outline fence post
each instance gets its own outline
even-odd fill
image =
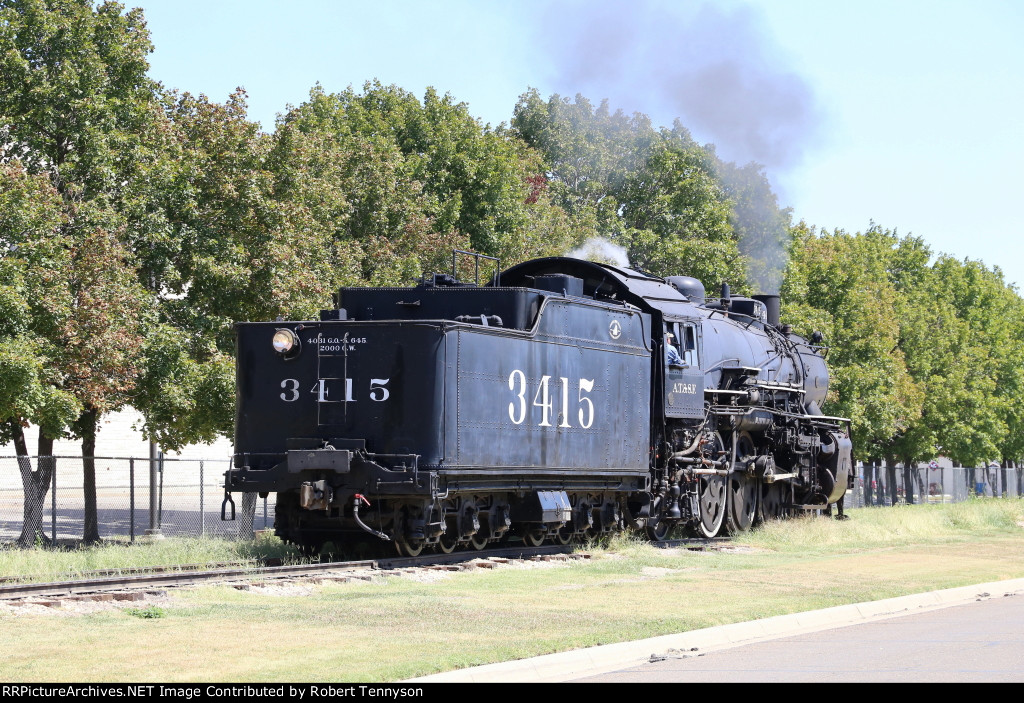
[[[57,479],[57,462],[56,457],[50,456],[51,466],[51,534],[52,543],[55,547],[57,543],[57,522],[56,501]]]
[[[135,534],[134,524],[135,522],[135,485],[134,481],[135,477],[134,462],[134,457],[129,457],[129,464],[130,490],[130,542],[134,544]]]
[[[202,459],[199,466],[200,472],[200,536],[205,537],[205,517],[204,494],[204,462]]]
[[[149,526],[145,534],[152,539],[161,539],[163,538],[159,524],[158,509],[159,511],[158,496],[158,452],[156,443],[150,441],[149,456]]]
[[[157,518],[157,527],[162,530],[162,504],[164,480],[164,454],[161,450],[159,453],[159,498]]]

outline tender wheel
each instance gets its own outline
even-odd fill
[[[458,546],[458,538],[449,538],[447,533],[440,537],[436,545],[438,551],[444,554],[450,554],[455,551]]]
[[[759,489],[760,483],[757,477],[749,475],[744,471],[731,473],[729,479],[727,520],[726,525],[729,532],[733,534],[748,530],[752,527],[757,516]],[[738,463],[742,463],[745,458],[755,456],[756,448],[750,435],[744,431],[737,438],[737,445],[736,454]]]
[[[573,532],[570,527],[567,525],[560,528],[554,538],[555,542],[562,545],[567,545],[573,540]]]
[[[436,546],[438,551],[445,554],[449,554],[455,551],[459,543],[459,538],[454,519],[447,519],[447,530],[440,536]]]
[[[485,536],[481,536],[478,532],[470,538],[470,544],[474,550],[479,551],[485,549],[487,545],[489,540]]]
[[[522,538],[526,545],[532,547],[538,547],[542,545],[545,539],[545,532],[533,530],[531,531],[524,531]]]
[[[701,536],[709,538],[717,536],[722,529],[726,512],[727,498],[727,484],[726,477],[717,475],[701,475],[699,486],[699,500],[700,518],[698,522],[698,531]]]
[[[411,557],[416,557],[420,555],[424,548],[424,544],[422,541],[418,541],[414,544],[408,542],[403,539],[396,539],[394,543],[397,551],[400,556]]]

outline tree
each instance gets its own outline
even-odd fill
[[[856,449],[866,457],[886,457],[892,437],[902,434],[920,416],[923,393],[908,371],[904,355],[899,346],[900,324],[896,312],[897,292],[886,274],[886,266],[896,237],[891,233],[875,228],[864,234],[851,235],[840,230],[820,233],[802,223],[793,229],[793,239],[783,288],[784,317],[798,333],[808,337],[813,331],[821,331],[830,347],[828,360],[832,375],[828,401],[830,414],[851,418]]]
[[[650,149],[659,136],[647,116],[640,113],[627,115],[621,111],[612,112],[606,99],[595,108],[588,99],[578,93],[573,100],[554,93],[546,102],[534,88],[519,97],[511,123],[513,132],[542,155],[556,200],[573,216],[581,216],[587,209],[596,210],[608,196],[621,200],[621,191],[630,175],[642,172]]]
[[[727,281],[739,292],[745,291],[747,279],[732,220],[733,203],[718,173],[719,163],[711,148],[698,145],[678,121],[671,129],[654,130],[647,115],[612,112],[606,100],[597,107],[580,94],[571,101],[556,94],[544,101],[534,89],[521,96],[512,121],[513,132],[542,154],[553,200],[581,223],[590,223],[590,236],[600,236],[626,248],[632,266],[660,275],[687,274],[701,279],[710,288]]]
[[[572,223],[551,200],[537,155],[506,131],[487,128],[470,115],[466,106],[429,88],[422,102],[406,90],[373,82],[365,84],[361,93],[351,89],[332,95],[315,86],[308,101],[284,114],[277,127],[270,166],[277,178],[275,196],[300,210],[313,227],[326,233],[340,260],[348,264],[341,282],[386,285],[410,282],[426,271],[446,268],[451,248],[473,249],[511,262],[539,254],[561,252],[577,242]],[[530,229],[538,227],[544,238]]]
[[[83,456],[92,456],[98,416],[127,402],[138,370],[136,352],[149,302],[135,282],[137,265],[129,247],[145,252],[166,233],[165,220],[149,211],[147,184],[161,168],[161,107],[157,97],[157,84],[147,77],[147,55],[152,49],[141,12],[108,1],[95,7],[86,0],[0,0],[0,120],[3,163],[21,163],[29,175],[47,179],[59,203],[57,238],[66,255],[52,272],[66,283],[59,298],[69,303],[40,334],[46,359],[56,372],[47,379],[56,395],[72,394],[82,411],[70,430],[83,439]],[[86,463],[86,541],[97,540],[94,480]],[[53,442],[49,427],[41,426],[41,442]]]
[[[135,268],[128,253],[115,235],[101,228],[96,228],[79,239],[72,251],[71,275],[68,281],[73,307],[60,332],[63,353],[57,361],[63,376],[61,386],[74,395],[82,405],[82,411],[73,427],[75,434],[82,439],[84,503],[84,542],[91,543],[100,540],[96,507],[95,462],[96,430],[99,419],[105,413],[122,408],[131,402],[141,370],[140,362],[145,328],[151,313],[151,299],[137,281]]]
[[[17,162],[0,165],[0,442],[14,442],[24,495],[22,531],[17,543],[29,547],[44,537],[42,531],[42,507],[51,483],[53,464],[51,458],[54,438],[66,435],[81,408],[74,396],[59,387],[60,377],[53,360],[59,355],[59,348],[52,342],[54,333],[69,310],[69,301],[63,290],[61,273],[67,269],[68,258],[56,235],[64,224],[60,198],[45,177],[29,175]],[[30,423],[40,426],[36,464],[32,465],[23,428]]]
[[[822,330],[833,347],[828,358],[835,378],[831,394],[840,406],[830,411],[853,418],[858,451],[871,458],[885,458],[891,467],[900,459],[906,469],[941,452],[959,464],[972,466],[1022,451],[1010,428],[1018,427],[1023,386],[1021,299],[1003,280],[1000,272],[973,261],[940,256],[932,263],[931,249],[918,237],[902,237],[875,225],[859,234],[816,232],[802,225],[796,228],[784,292],[787,317],[801,331]]]
[[[617,195],[623,223],[627,229],[623,237],[631,257],[639,267],[663,276],[685,273],[701,280],[711,289],[728,282],[739,292],[744,292],[746,280],[745,264],[738,249],[735,231],[730,220],[731,204],[721,183],[716,176],[716,161],[712,152],[696,144],[678,122],[672,130],[662,130],[650,147],[647,157],[639,170],[628,175]]]
[[[396,120],[408,114],[407,97],[386,91],[374,100],[359,101],[354,91],[332,96],[315,87],[308,102],[289,112],[278,124],[268,164],[276,180],[274,195],[293,209],[321,239],[328,253],[324,260],[342,264],[323,274],[332,291],[337,285],[393,285],[411,280],[444,256],[444,237],[452,233],[437,233],[432,224],[436,213],[436,201],[424,193],[422,182],[412,177],[411,168],[397,142],[409,138],[395,134],[396,126],[386,123],[386,116]],[[468,240],[448,236],[449,243],[466,249]]]
[[[946,456],[969,467],[988,462],[999,455],[999,447],[1006,432],[1000,387],[1000,356],[1007,353],[1011,338],[1001,276],[989,271],[979,262],[961,261],[941,255],[934,265],[930,285],[932,305],[943,313],[932,330],[932,342],[944,353],[936,359],[929,382],[929,412],[924,418]]]

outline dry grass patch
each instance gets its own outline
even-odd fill
[[[851,521],[799,520],[767,527],[744,538],[742,548],[723,553],[656,549],[639,541],[621,540],[604,550],[595,548],[589,561],[539,562],[528,567],[445,573],[444,580],[419,580],[397,574],[373,583],[325,584],[294,590],[259,587],[251,592],[214,586],[173,593],[159,619],[144,619],[113,611],[61,619],[57,628],[51,615],[0,616],[0,644],[7,653],[1,679],[17,681],[392,681],[433,672],[842,604],[1006,578],[1024,577],[1024,534],[1020,501],[993,506],[977,500],[976,505],[854,511]]]

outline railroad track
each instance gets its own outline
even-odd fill
[[[383,573],[411,569],[431,569],[460,570],[467,568],[491,568],[516,560],[548,560],[589,559],[589,553],[572,551],[577,548],[572,545],[545,545],[530,548],[524,545],[448,554],[433,554],[416,557],[388,557],[369,560],[317,562],[304,564],[254,563],[239,562],[213,565],[188,565],[136,568],[91,572],[87,578],[54,582],[24,583],[0,582],[0,601],[16,601],[94,597],[109,600],[136,600],[163,589],[195,585],[203,583],[244,583],[252,581],[283,581],[299,579],[368,580]],[[727,545],[728,540],[684,539],[652,543],[661,548],[682,547],[691,550],[720,549]]]

